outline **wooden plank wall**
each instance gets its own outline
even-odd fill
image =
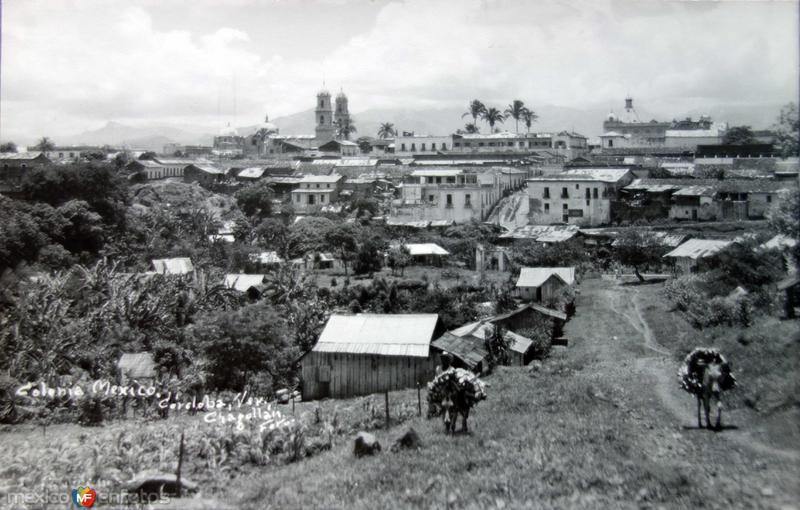
[[[317,380],[317,366],[328,365],[330,369],[329,396],[336,399],[415,387],[418,380],[422,384],[429,382],[434,377],[436,361],[433,357],[384,356],[365,354],[310,352],[301,360],[302,391],[304,400],[322,398],[322,386]]]

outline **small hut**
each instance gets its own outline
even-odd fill
[[[139,381],[146,380],[153,381],[157,375],[156,364],[150,352],[143,352],[139,353],[123,353],[117,363],[117,368],[119,369],[123,382],[131,381],[135,380]]]
[[[539,267],[537,268],[522,268],[516,286],[520,296],[523,300],[540,302],[549,300],[553,297],[563,288],[571,285],[575,283],[575,267]]]
[[[430,381],[434,375],[436,360],[431,351],[431,341],[444,330],[437,314],[357,314],[353,315],[335,314],[330,317],[315,346],[300,358],[303,400],[329,397],[344,398],[412,387]]]

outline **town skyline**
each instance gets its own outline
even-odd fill
[[[425,112],[465,107],[474,97],[502,108],[518,97],[535,109],[549,106],[592,111],[620,111],[623,98],[630,94],[644,110],[665,121],[687,112],[706,113],[712,108],[743,112],[734,121],[765,128],[754,113],[766,108],[773,119],[781,104],[797,99],[797,3],[788,2],[687,3],[655,2],[646,4],[627,1],[538,3],[532,5],[504,2],[452,3],[388,2],[207,2],[192,10],[184,2],[99,2],[83,0],[71,3],[5,2],[3,14],[2,138],[26,143],[41,136],[66,137],[102,127],[110,121],[132,126],[189,125],[213,135],[223,125],[246,126],[262,121],[267,112],[274,119],[304,112],[312,108],[311,98],[324,85],[333,92],[347,91],[356,120],[365,111]],[[440,30],[441,19],[447,18],[448,30]],[[32,61],[45,62],[44,66],[29,66]],[[571,129],[570,124],[548,129]],[[304,15],[312,8],[317,16]]]

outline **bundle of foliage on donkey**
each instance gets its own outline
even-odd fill
[[[721,417],[722,405],[720,397],[722,391],[729,390],[736,386],[736,380],[732,373],[730,365],[716,348],[696,348],[688,354],[678,372],[681,388],[685,391],[696,396],[697,402],[697,411],[698,427],[702,428],[701,411],[701,402],[704,409],[707,428],[712,428],[709,416],[712,399],[716,402],[717,414],[715,429],[721,428]]]
[[[441,413],[444,423],[446,432],[454,433],[457,417],[462,415],[462,432],[467,432],[467,421],[470,409],[481,400],[486,398],[485,384],[473,373],[468,370],[457,368],[450,368],[437,375],[428,385],[428,401],[429,417]]]

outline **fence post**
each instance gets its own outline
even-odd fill
[[[421,416],[421,386],[418,380],[416,386],[417,384],[418,402],[418,416]]]
[[[388,430],[389,426],[390,417],[389,412],[389,394],[388,390],[386,391],[385,392],[385,411],[386,421],[385,426]]]
[[[181,482],[181,472],[184,453],[184,432],[182,432],[181,435],[179,450],[179,456],[177,469],[176,476],[176,493],[178,498],[180,498],[182,493]]]

